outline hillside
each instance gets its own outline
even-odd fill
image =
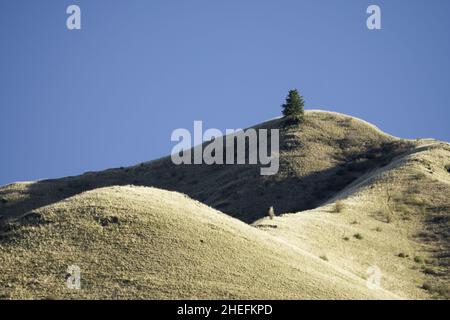
[[[372,291],[365,287],[364,281],[350,273],[344,272],[305,252],[298,250],[293,251],[269,235],[177,193],[151,188],[127,186],[97,189],[32,212],[4,227],[0,244],[0,283],[6,285],[0,287],[1,298],[87,298],[94,299],[117,298],[170,299],[191,298],[197,299],[218,298],[302,299],[323,298],[337,299],[396,298],[393,294],[382,290]],[[65,271],[68,265],[79,265],[82,273],[82,291],[65,289]]]
[[[271,176],[261,176],[259,166],[255,165],[174,165],[169,157],[141,164],[133,167],[112,169],[101,172],[91,172],[80,176],[26,183],[14,184],[0,188],[0,216],[19,215],[31,210],[95,188],[119,185],[128,185],[151,186],[167,190],[178,191],[245,222],[252,222],[264,216],[269,206],[274,206],[279,213],[301,211],[319,206],[359,177],[390,162],[395,157],[404,153],[413,148],[413,144],[385,134],[366,122],[347,116],[335,113],[308,110],[305,123],[299,128],[282,129],[283,119],[276,119],[257,126],[255,128],[280,128],[280,168],[278,174]]]
[[[321,111],[308,111],[303,125],[280,130],[280,172],[273,176],[261,176],[257,165],[173,165],[169,157],[126,168],[86,173],[80,176],[8,185],[0,188],[0,284],[2,298],[71,298],[181,298],[396,299],[450,298],[450,144],[429,139],[405,140],[390,136],[364,121],[341,114]],[[71,264],[78,264],[83,271],[86,290],[75,293],[64,288],[65,269]],[[381,288],[373,290],[366,287],[367,269],[376,266],[382,273]],[[283,119],[274,119],[254,128],[282,128]],[[267,208],[273,205],[278,216],[273,219],[266,218]]]
[[[450,177],[448,164],[450,160],[450,145],[441,143],[436,143],[418,148],[410,154],[374,172],[362,177],[348,188],[338,194],[328,203],[316,209],[299,213],[286,214],[273,220],[266,218],[257,221],[254,225],[298,248],[327,257],[329,262],[361,277],[367,276],[367,269],[372,266],[378,267],[382,274],[382,287],[400,296],[417,299],[434,298],[450,298]]]

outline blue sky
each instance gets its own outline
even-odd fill
[[[87,171],[130,165],[169,154],[174,144],[169,137],[175,128],[192,128],[194,120],[203,120],[204,127],[221,129],[246,127],[280,115],[280,106],[289,88],[298,88],[305,97],[307,108],[321,108],[357,116],[375,124],[388,133],[407,138],[430,137],[450,141],[449,119],[450,47],[450,0],[403,0],[389,1],[338,0],[276,1],[248,0],[130,1],[98,0],[71,1],[61,0],[3,0],[0,6],[0,183],[74,175]],[[366,27],[366,9],[370,3],[380,5],[382,12],[382,31],[369,31]],[[82,30],[70,31],[66,28],[66,7],[72,4],[80,5],[82,12]]]

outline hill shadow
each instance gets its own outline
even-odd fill
[[[280,157],[280,171],[283,175],[260,176],[260,165],[174,165],[168,157],[132,167],[111,169],[100,172],[89,172],[79,176],[56,179],[42,180],[27,186],[23,200],[11,201],[14,197],[19,196],[21,192],[13,188],[0,188],[0,215],[4,218],[17,217],[41,207],[55,203],[86,191],[104,187],[130,185],[153,187],[184,193],[192,198],[223,212],[244,222],[251,223],[265,216],[269,207],[273,206],[278,214],[308,210],[319,206],[345,188],[361,176],[388,164],[395,158],[411,151],[411,145],[401,144],[392,141],[359,153],[344,154],[333,167],[301,176],[292,169],[289,158]]]

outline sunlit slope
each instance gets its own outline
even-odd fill
[[[408,155],[397,159],[387,166],[380,169],[361,178],[334,198],[329,204],[310,211],[283,215],[272,220],[264,219],[254,223],[257,227],[285,241],[293,246],[319,256],[326,257],[331,265],[338,266],[361,277],[370,277],[370,267],[378,267],[381,272],[381,287],[403,297],[414,299],[439,298],[450,298],[450,144],[431,141],[422,147],[418,147]]]
[[[280,129],[280,172],[273,176],[261,176],[259,166],[243,165],[174,165],[168,157],[131,167],[88,173],[74,177],[13,184],[0,188],[0,256],[0,295],[4,298],[71,298],[308,298],[356,299],[379,298],[450,298],[450,145],[432,139],[404,140],[387,135],[362,120],[331,112],[308,111],[305,122],[297,127],[283,128],[283,119],[274,119],[254,128]],[[82,292],[65,289],[66,268],[73,263],[82,269]],[[375,267],[381,271],[381,289],[371,290],[365,285]],[[271,205],[278,216],[274,219],[263,218]],[[160,190],[149,186],[186,193],[190,198],[177,193]]]
[[[361,120],[340,114],[321,111],[307,111],[304,123],[297,127],[283,128],[283,119],[275,119],[256,126],[255,128],[280,129],[280,168],[278,174],[271,176],[261,176],[259,165],[174,165],[169,157],[164,158],[132,167],[87,173],[81,176],[27,183],[14,184],[0,188],[0,214],[5,217],[19,215],[31,210],[53,203],[87,190],[116,185],[127,185],[152,186],[168,190],[178,191],[245,222],[252,222],[264,216],[270,206],[274,206],[277,212],[294,212],[313,208],[319,206],[361,176],[389,163],[395,157],[409,151],[413,144],[385,134],[373,126]]]
[[[4,227],[0,243],[0,293],[2,298],[164,298],[265,298],[269,299],[318,298],[344,299],[397,298],[385,290],[370,290],[365,285],[365,281],[301,250],[294,249],[264,232],[227,216],[183,195],[153,188],[135,187],[113,187],[91,191],[35,211]],[[81,269],[81,291],[66,289],[66,270],[69,265],[78,265]]]

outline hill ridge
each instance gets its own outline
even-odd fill
[[[363,173],[399,154],[406,152],[411,143],[388,136],[372,126],[348,116],[320,111],[307,111],[306,122],[299,129],[291,130],[282,129],[284,119],[276,119],[254,126],[254,128],[281,128],[280,145],[280,174],[270,177],[262,177],[258,174],[259,166],[245,165],[228,166],[224,165],[184,165],[176,166],[171,163],[169,156],[126,168],[110,169],[99,172],[89,172],[79,176],[56,179],[43,180],[32,183],[7,185],[0,189],[0,198],[8,202],[0,205],[0,212],[8,209],[8,215],[19,214],[51,202],[53,196],[57,200],[83,191],[111,185],[132,185],[152,186],[186,193],[191,197],[214,207],[246,222],[252,222],[265,215],[266,208],[274,204],[278,212],[300,211],[318,206]],[[366,151],[372,159],[359,159],[358,163],[345,157],[353,156],[359,152],[363,156]],[[292,189],[298,189],[301,183],[304,197],[298,198]],[[222,190],[208,185],[218,182],[223,186]],[[323,184],[325,189],[313,189]],[[257,200],[247,204],[248,198]],[[346,176],[335,176],[342,173]],[[335,183],[330,179],[339,180]],[[375,144],[373,148],[368,143]]]
[[[0,188],[0,283],[8,284],[0,291],[0,298],[44,298],[53,292],[61,298],[180,298],[381,299],[409,299],[450,298],[450,264],[450,219],[448,214],[450,207],[450,144],[431,139],[406,140],[387,135],[372,125],[345,115],[321,111],[307,111],[305,121],[300,127],[283,129],[283,119],[272,119],[253,128],[280,128],[280,173],[275,176],[260,176],[258,166],[183,165],[176,166],[166,157],[130,167],[88,173],[78,176],[7,185]],[[88,290],[78,294],[64,289],[64,271],[69,263],[79,263],[85,270]],[[379,267],[383,275],[380,288],[373,290],[366,287],[367,271]],[[270,220],[266,215],[268,206],[275,206],[276,217]],[[29,278],[29,274],[38,274],[36,279]]]

